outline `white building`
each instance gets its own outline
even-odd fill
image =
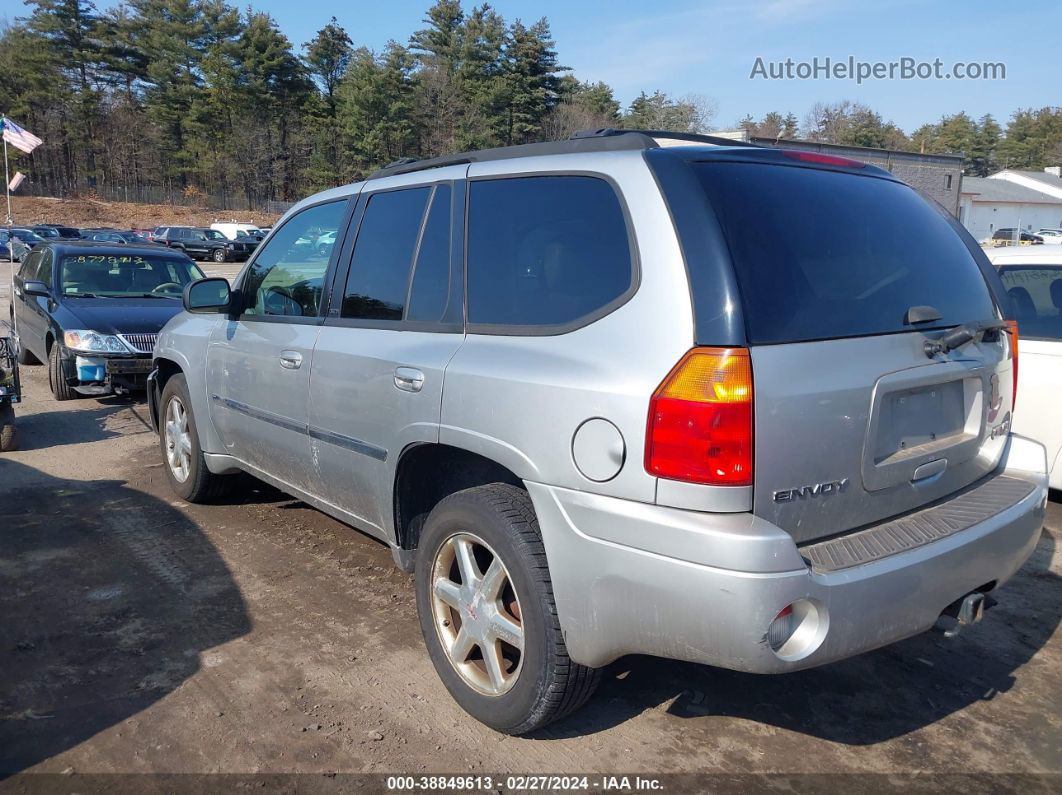
[[[991,237],[993,232],[1001,228],[1019,228],[1023,231],[1034,233],[1041,228],[1062,228],[1062,179],[1056,166],[1041,172],[1005,170],[985,178],[965,177],[962,181],[958,219],[976,239],[981,241]]]

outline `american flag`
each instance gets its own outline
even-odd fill
[[[2,117],[0,120],[0,128],[2,128],[2,139],[23,152],[28,153],[32,152],[35,148],[43,143],[41,139],[30,133],[8,118]]]

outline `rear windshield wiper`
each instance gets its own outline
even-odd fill
[[[931,358],[938,354],[945,354],[966,344],[986,332],[1006,328],[1006,322],[1002,320],[992,320],[990,321],[974,321],[962,324],[948,331],[936,340],[927,340],[924,344],[924,350],[927,357]]]

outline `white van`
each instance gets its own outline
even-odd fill
[[[238,232],[244,232],[248,234],[253,234],[261,232],[255,224],[249,223],[239,223],[235,222],[225,223],[216,223],[211,224],[210,228],[219,231],[226,237],[231,240],[236,240]]]

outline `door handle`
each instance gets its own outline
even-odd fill
[[[394,378],[394,383],[397,388],[404,391],[413,392],[419,392],[423,388],[424,382],[424,373],[414,368],[404,367],[399,367],[395,369]]]
[[[301,366],[303,358],[300,352],[289,350],[285,350],[280,353],[279,359],[281,366],[287,369],[297,369]]]

